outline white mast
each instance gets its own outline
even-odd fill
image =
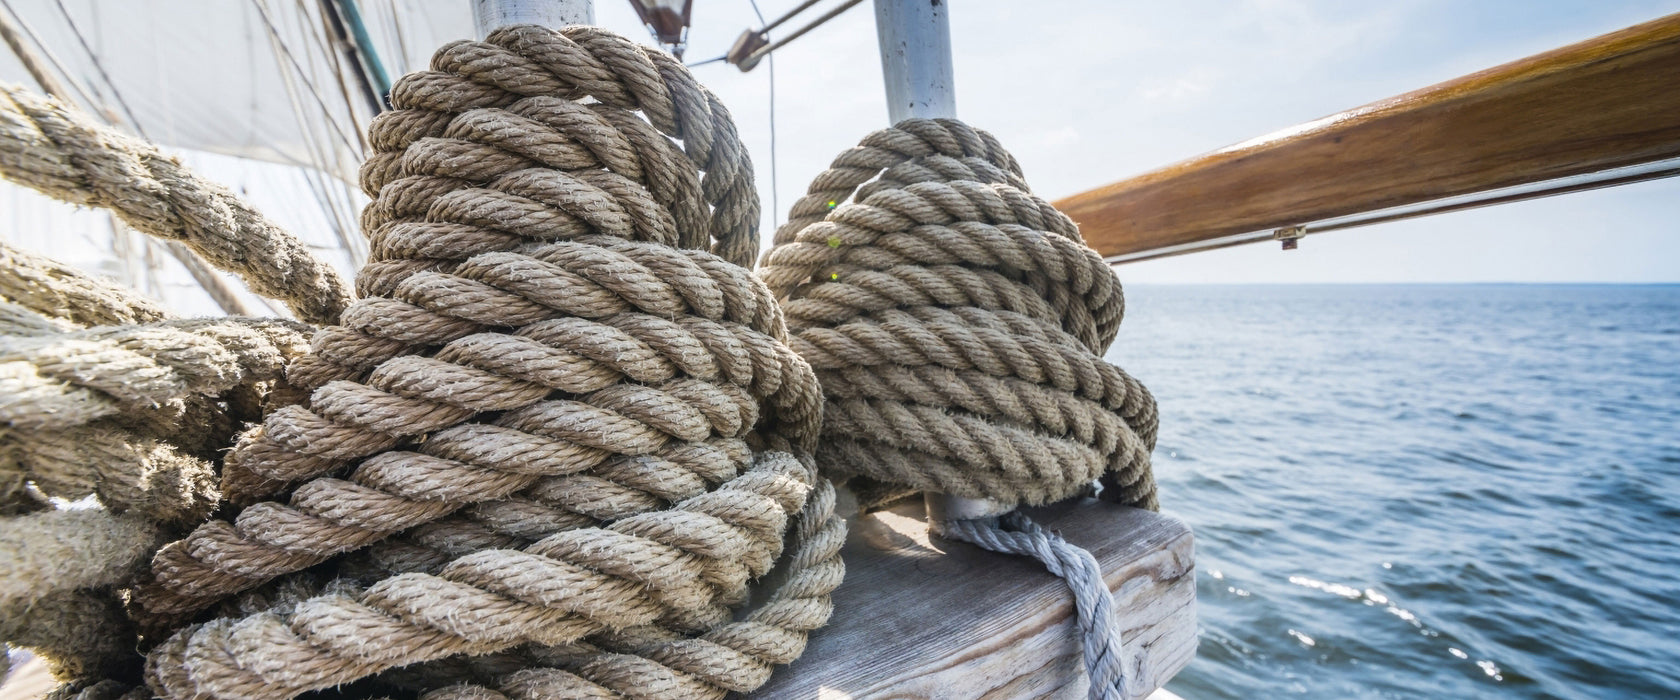
[[[956,113],[948,7],[949,0],[874,0],[876,21],[890,121],[896,123],[908,118],[956,118]]]
[[[482,40],[491,31],[500,27],[516,24],[535,24],[555,29],[574,24],[594,24],[593,0],[472,0],[475,27],[478,37]]]

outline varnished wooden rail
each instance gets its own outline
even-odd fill
[[[1304,225],[1309,232],[1676,174],[1680,174],[1680,13],[1317,120],[1057,201],[1056,205],[1078,222],[1087,241],[1105,257],[1124,261],[1265,239],[1278,229]]]

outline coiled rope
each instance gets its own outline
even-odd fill
[[[310,323],[333,323],[350,299],[349,289],[331,267],[314,257],[302,242],[284,231],[225,189],[197,176],[153,146],[96,123],[72,107],[14,85],[0,84],[0,176],[72,204],[106,207],[132,228],[169,241],[180,241],[215,266],[239,276],[256,293],[285,301],[299,318]]]
[[[288,373],[292,382],[314,390],[307,405],[278,410],[230,454],[222,481],[228,499],[243,504],[290,491],[289,499],[251,504],[231,523],[215,520],[160,551],[136,602],[147,616],[181,620],[221,599],[340,556],[345,571],[383,569],[382,577],[292,604],[186,627],[149,654],[147,681],[162,697],[288,697],[402,667],[535,645],[600,648],[488,682],[505,689],[532,683],[673,698],[715,697],[761,684],[772,666],[798,657],[806,632],[827,621],[845,527],[833,514],[832,491],[807,462],[819,424],[820,394],[810,369],[790,348],[775,299],[744,267],[756,251],[758,206],[749,163],[727,111],[672,58],[596,28],[510,27],[438,50],[430,70],[405,77],[392,91],[395,108],[369,130],[376,152],[362,168],[363,186],[376,199],[362,214],[374,255],[356,281],[363,295]],[[777,561],[790,523],[798,526],[787,577],[765,605],[734,623],[730,611]]]
[[[1158,502],[1148,460],[1156,432],[1155,402],[1141,384],[1100,358],[1117,333],[1124,305],[1119,283],[1101,258],[1084,244],[1073,221],[1027,189],[1016,161],[989,135],[956,121],[911,119],[866,137],[815,178],[765,256],[761,275],[782,302],[795,348],[816,370],[826,398],[818,464],[823,473],[1008,504],[1044,504],[1073,497],[1101,478],[1105,499],[1153,510]],[[1111,596],[1091,556],[1015,514],[1004,518],[933,523],[943,534],[998,551],[1036,556],[1074,589],[1093,698],[1121,698],[1122,662]]]

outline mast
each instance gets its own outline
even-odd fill
[[[951,45],[947,2],[938,0],[874,0],[876,22],[890,122],[895,124],[907,118],[956,118]]]
[[[555,29],[574,24],[594,24],[593,0],[472,0],[475,29],[480,39],[485,38],[493,29],[516,24],[535,24]]]

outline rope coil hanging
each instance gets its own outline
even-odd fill
[[[1118,331],[1124,305],[1119,283],[1102,259],[1084,244],[1073,221],[1028,190],[1017,163],[992,136],[954,120],[908,120],[866,137],[817,176],[777,233],[760,273],[782,303],[795,348],[815,369],[825,394],[824,423],[816,461],[829,477],[1015,504],[1040,505],[1074,497],[1100,479],[1104,500],[1155,510],[1158,504],[1149,459],[1156,433],[1155,401],[1141,384],[1101,358]],[[1037,557],[1074,589],[1093,698],[1120,699],[1123,669],[1111,595],[1092,556],[1015,514],[1006,517],[933,523],[935,530],[994,550]]]
[[[413,673],[379,676],[387,684],[420,677],[437,693],[488,696],[525,687],[690,698],[750,690],[802,651],[805,633],[825,623],[842,570],[837,556],[845,528],[833,512],[833,491],[808,462],[819,422],[820,396],[809,367],[790,349],[775,298],[743,267],[757,250],[758,207],[751,170],[727,111],[670,56],[593,27],[526,27],[499,28],[483,42],[456,42],[435,53],[432,70],[407,76],[392,90],[394,107],[369,130],[376,152],[362,168],[363,186],[375,198],[362,215],[374,254],[356,282],[362,295],[289,371],[291,382],[314,392],[307,405],[277,410],[229,456],[222,480],[227,499],[246,506],[233,522],[213,521],[160,551],[136,600],[139,614],[166,629],[235,594],[338,557],[341,572],[373,573],[301,602],[182,628],[150,654],[147,682],[163,697],[287,697],[405,667]],[[535,667],[508,674],[461,678],[446,672],[457,656],[530,653]],[[735,622],[731,610],[780,558],[791,573],[762,606]],[[783,558],[784,532],[795,526],[792,555]]]

